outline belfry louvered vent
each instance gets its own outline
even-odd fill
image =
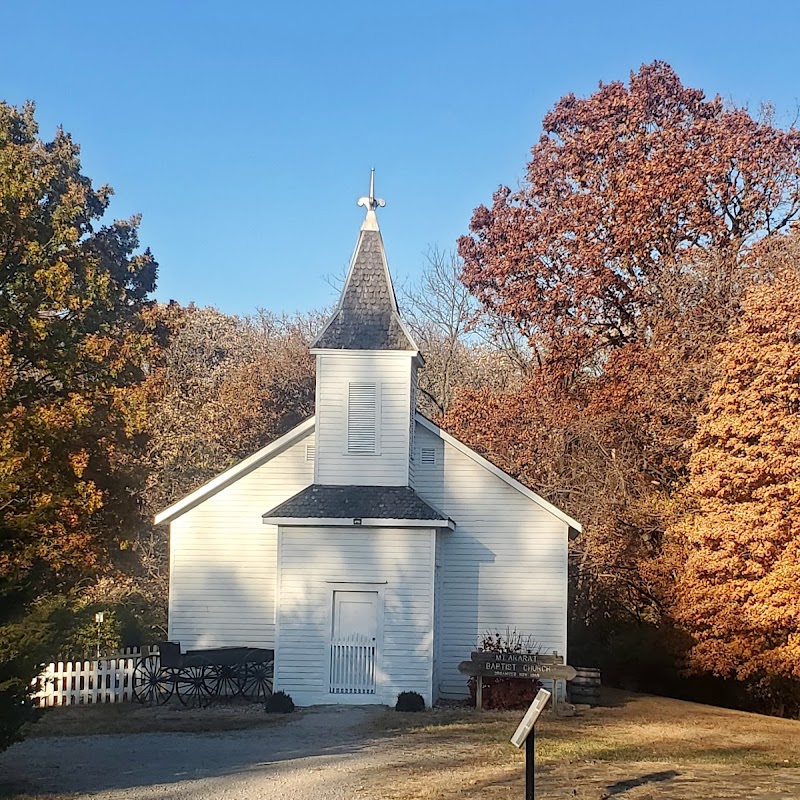
[[[430,448],[422,447],[420,453],[420,460],[422,465],[427,466],[431,466],[435,465],[436,461],[436,452],[435,448]]]
[[[378,388],[375,383],[349,383],[348,406],[347,449],[349,454],[376,454],[378,450],[378,417],[379,403]]]

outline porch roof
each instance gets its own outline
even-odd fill
[[[403,486],[326,485],[313,484],[264,514],[262,518],[265,524],[292,525],[320,524],[327,525],[398,525],[418,527],[441,527],[454,528],[456,523],[428,504],[411,487]]]

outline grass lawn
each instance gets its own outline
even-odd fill
[[[605,706],[582,712],[580,716],[558,719],[546,714],[536,727],[537,798],[661,798],[699,800],[722,798],[800,798],[800,722],[773,718],[670,699],[608,690],[604,694]],[[374,722],[382,734],[395,737],[402,746],[415,742],[413,760],[397,759],[390,780],[376,779],[370,787],[373,796],[389,800],[523,797],[524,755],[508,742],[521,716],[520,712],[478,712],[466,709],[403,715],[388,711]]]

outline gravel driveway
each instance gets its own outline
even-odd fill
[[[0,754],[0,784],[10,782],[33,793],[62,792],[118,800],[148,799],[171,800],[190,799],[283,800],[342,800],[359,795],[359,775],[389,760],[390,755],[369,736],[371,717],[381,711],[367,707],[321,707],[309,710],[284,725],[220,733],[153,733],[29,739]]]

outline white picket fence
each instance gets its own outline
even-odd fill
[[[132,687],[132,677],[135,666],[140,656],[149,653],[149,648],[143,652],[138,648],[126,648],[118,658],[104,658],[95,660],[56,662],[51,663],[32,681],[33,691],[32,697],[35,705],[42,707],[127,702],[133,700]]]
[[[331,644],[331,661],[330,692],[336,694],[375,694],[375,660],[376,650],[374,640],[368,637],[352,635],[334,640]]]

